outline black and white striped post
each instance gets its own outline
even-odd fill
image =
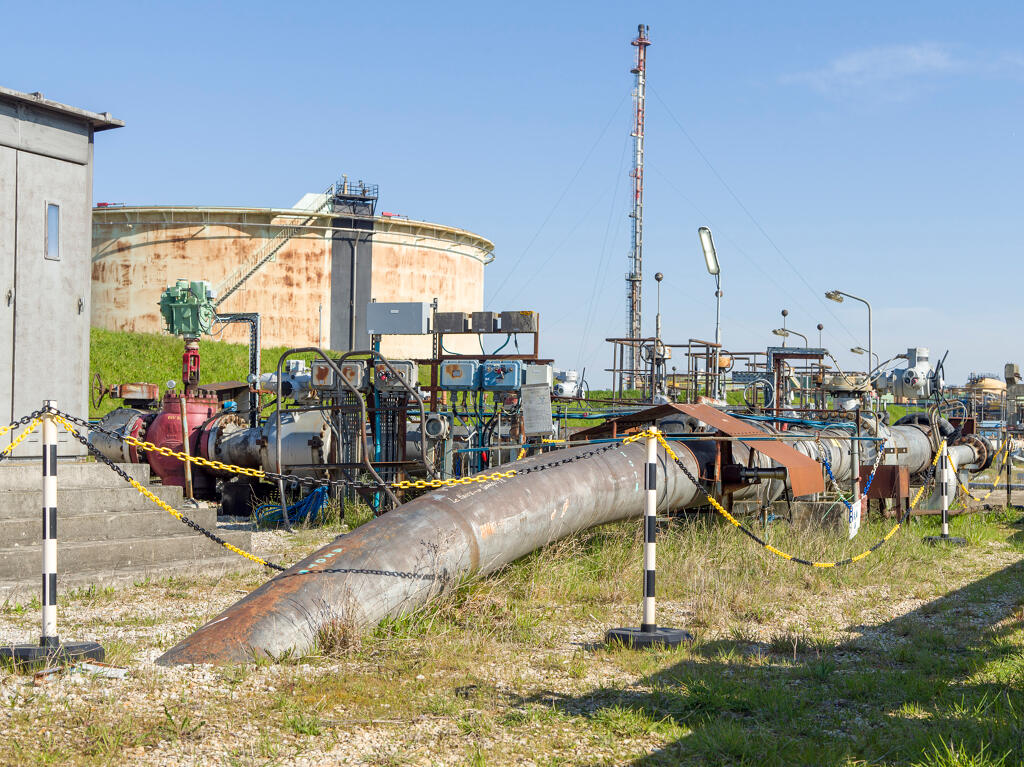
[[[42,591],[41,599],[42,627],[40,646],[44,648],[58,648],[60,644],[57,628],[57,440],[56,422],[47,414],[42,417]],[[55,409],[56,402],[47,400],[44,404]]]
[[[941,534],[937,536],[929,536],[924,538],[924,542],[933,545],[941,545],[964,546],[968,543],[964,537],[949,536],[949,523],[948,512],[952,497],[955,491],[955,484],[956,478],[954,469],[950,465],[947,448],[943,443],[935,474],[936,482],[940,497],[941,511]]]
[[[38,645],[12,645],[0,647],[0,658],[10,658],[19,663],[34,663],[87,658],[102,661],[105,654],[103,648],[95,642],[61,642],[57,630],[57,456],[58,449],[57,426],[53,414],[57,409],[55,400],[45,400],[41,417],[42,449],[42,585],[41,597],[42,631]]]
[[[643,558],[644,569],[643,583],[642,615],[640,628],[617,628],[609,630],[606,635],[606,643],[617,643],[633,648],[647,647],[656,645],[677,646],[683,642],[692,640],[692,636],[686,630],[658,627],[656,620],[656,549],[658,486],[658,430],[652,426],[646,440],[646,461],[644,467],[645,504]]]

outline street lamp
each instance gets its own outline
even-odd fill
[[[710,230],[707,226],[703,226],[698,229],[698,233],[705,259],[708,273],[715,277],[716,287],[716,320],[715,341],[716,345],[714,361],[715,369],[715,397],[721,397],[720,364],[721,334],[720,329],[720,312],[722,292],[721,285],[720,266]]]
[[[879,366],[879,355],[875,353],[870,353],[862,347],[858,346],[850,349],[850,351],[856,354],[863,354],[868,353],[872,355],[874,359],[875,366],[872,371],[876,370]],[[869,357],[869,365],[871,361]]]
[[[652,356],[655,361],[655,367],[657,380],[652,383],[652,393],[655,386],[657,386],[659,393],[665,394],[666,390],[661,385],[663,377],[658,373],[659,367],[663,367],[663,360],[658,359],[662,351],[661,333],[660,292],[660,285],[665,276],[660,272],[656,272],[655,277],[657,285],[657,304],[654,352]]]
[[[826,291],[825,296],[829,299],[842,304],[844,296],[865,304],[868,310],[868,359],[870,367],[872,356],[872,314],[871,305],[867,300],[839,290]],[[871,380],[871,376],[869,372],[869,384]]]
[[[807,336],[791,329],[783,328],[777,328],[772,331],[775,335],[785,338],[792,334],[801,337],[805,343],[805,349],[808,348],[809,344]]]
[[[816,325],[818,331],[819,337],[819,348],[822,348],[822,333],[824,326],[821,322]]]

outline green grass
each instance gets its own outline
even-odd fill
[[[90,334],[90,376],[100,375],[105,385],[135,382],[158,383],[162,394],[166,391],[165,383],[169,380],[180,382],[183,339],[172,335],[120,332],[92,328]],[[201,365],[201,384],[225,381],[245,381],[248,374],[248,348],[246,344],[236,344],[205,338],[200,341]],[[288,347],[264,347],[261,351],[261,372],[274,372],[280,358]],[[121,401],[106,398],[98,409],[90,406],[89,418],[99,417],[121,406]],[[419,377],[421,384],[429,383],[429,369],[421,367]],[[317,355],[309,353],[293,357],[310,361]],[[329,352],[340,357],[343,352]]]
[[[953,518],[953,532],[971,540],[966,549],[931,548],[920,541],[939,524],[929,517],[905,529],[857,566],[828,570],[800,567],[771,556],[716,518],[686,518],[662,522],[658,542],[659,623],[689,628],[697,640],[687,647],[638,652],[600,644],[607,627],[635,624],[640,612],[641,526],[633,521],[590,530],[538,551],[486,578],[470,578],[430,605],[361,633],[340,619],[323,626],[313,651],[271,663],[163,672],[141,662],[156,645],[165,647],[261,582],[259,573],[221,579],[184,577],[143,583],[117,592],[79,590],[61,598],[62,634],[99,639],[133,672],[121,682],[94,680],[44,693],[0,668],[0,682],[7,695],[0,763],[98,765],[153,761],[223,764],[370,762],[392,764],[780,765],[951,767],[1003,767],[1024,762],[1024,605],[1024,534],[1006,512]],[[831,559],[863,548],[890,524],[870,519],[854,543],[827,531],[775,523],[762,532],[775,546],[810,558]],[[291,560],[333,535],[301,530],[282,559]],[[10,610],[2,617],[27,631],[35,630],[37,613]],[[122,604],[159,604],[161,610],[110,616]],[[187,611],[182,619],[165,616],[164,611]],[[347,747],[348,732],[364,751]]]

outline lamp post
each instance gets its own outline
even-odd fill
[[[844,296],[860,302],[866,305],[868,310],[868,363],[870,368],[872,356],[872,312],[871,305],[867,300],[839,290],[830,290],[824,295],[829,299],[842,304]],[[868,377],[870,383],[872,379],[870,373]]]
[[[857,354],[862,354],[869,353],[867,350],[862,347],[858,346],[850,349],[851,352]],[[871,353],[873,355],[874,363],[874,367],[872,368],[872,372],[879,367],[879,355],[876,353]],[[869,358],[869,366],[871,363],[871,358]]]
[[[655,340],[652,358],[655,360],[655,375],[656,379],[652,384],[652,394],[656,387],[659,393],[664,394],[668,393],[663,385],[664,377],[663,373],[664,361],[660,356],[662,352],[661,331],[660,294],[660,285],[665,276],[660,272],[656,272],[655,277],[657,285],[657,302],[656,317]]]
[[[720,313],[722,292],[721,285],[720,266],[710,230],[707,226],[703,226],[698,229],[698,233],[705,259],[708,273],[714,276],[716,284],[716,321],[715,340],[716,346],[714,358],[714,365],[715,397],[721,397],[720,364],[721,332],[720,327]]]
[[[808,337],[803,334],[791,329],[783,328],[777,328],[772,331],[775,335],[785,338],[792,334],[801,337],[805,343],[805,350],[809,347]]]

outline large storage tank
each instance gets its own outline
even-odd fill
[[[319,345],[332,349],[369,348],[364,306],[370,301],[438,301],[438,311],[482,311],[484,266],[493,260],[493,242],[456,227],[373,213],[377,189],[361,185],[358,193],[307,195],[291,209],[157,206],[99,206],[92,211],[92,325],[106,329],[156,333],[163,330],[158,303],[161,290],[178,279],[207,280],[223,295],[234,287],[217,312],[258,312],[262,317],[263,346]],[[393,357],[430,357],[431,336],[385,337],[381,352]],[[245,343],[248,330],[242,325],[226,325],[220,339]],[[452,338],[444,343],[451,351],[474,351],[475,337]]]

